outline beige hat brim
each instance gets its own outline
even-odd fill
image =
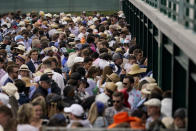
[[[127,74],[132,75],[143,73],[147,71],[147,68],[140,68],[140,69],[135,71],[131,71]]]

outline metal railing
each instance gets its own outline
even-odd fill
[[[49,127],[46,126],[42,127],[41,131],[145,131],[143,130],[134,130],[130,128],[115,128],[111,129],[103,128],[77,128],[69,129],[65,127]],[[186,131],[184,130],[180,130],[166,129],[160,129],[160,131]]]
[[[191,29],[196,32],[196,0],[142,0],[144,1],[148,4],[160,10],[160,12],[164,13],[166,15],[170,18],[185,26],[186,28]]]

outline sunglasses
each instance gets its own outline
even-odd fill
[[[116,100],[111,101],[114,103],[117,102],[115,103],[120,103],[120,101],[116,101],[118,100],[114,101]]]

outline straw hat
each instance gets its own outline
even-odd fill
[[[44,74],[53,75],[53,73],[51,69],[48,68],[44,70]]]
[[[71,38],[75,38],[75,35],[74,34],[70,34],[69,37]]]
[[[17,49],[25,52],[25,46],[22,45],[18,45],[18,47],[14,47]]]
[[[21,61],[25,62],[26,58],[26,57],[20,54],[17,56],[15,57]]]
[[[148,83],[146,84],[145,85],[143,89],[142,87],[141,93],[146,94],[151,94],[151,92],[154,88],[158,88],[157,83]]]
[[[30,71],[27,65],[26,64],[22,64],[24,65],[21,65],[19,71]]]
[[[109,75],[106,75],[108,79],[109,79],[113,82],[115,83],[120,81],[120,77],[115,73],[113,73]]]
[[[48,47],[43,50],[46,54],[47,53],[51,50],[52,52],[52,48],[50,47]]]
[[[48,25],[52,28],[53,28],[57,29],[58,27],[58,25],[56,24],[50,24],[52,25]]]
[[[129,75],[133,75],[142,73],[146,72],[147,68],[140,68],[138,64],[134,64],[132,65],[130,70],[132,71],[128,72]]]
[[[6,85],[1,87],[4,92],[9,96],[14,96],[18,101],[19,99],[19,95],[17,87],[12,83],[7,83]]]
[[[30,80],[30,78],[26,77],[22,77],[24,78],[20,79],[26,83],[26,87],[31,87],[33,85]]]
[[[116,48],[115,52],[118,53],[123,51],[122,48]]]
[[[145,80],[149,83],[156,83],[156,80],[154,78],[150,77],[145,77],[140,80],[141,81]]]
[[[106,82],[105,88],[111,90],[113,92],[115,92],[117,88],[117,87],[114,82]]]

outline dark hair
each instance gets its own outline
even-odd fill
[[[94,74],[100,71],[99,70],[97,67],[93,66],[91,66],[88,71],[87,76],[87,78],[92,78],[93,77],[93,73]]]
[[[184,108],[179,108],[175,111],[174,115],[174,119],[178,117],[182,119],[184,119],[186,116],[186,109]]]
[[[84,68],[82,67],[78,67],[77,70],[77,72],[81,74],[81,76],[85,76],[86,72]]]
[[[125,79],[125,78],[129,79],[130,84],[131,83],[134,83],[134,79],[133,76],[129,75],[127,75],[123,78]]]
[[[99,55],[97,52],[93,52],[93,54],[91,56],[92,59],[96,59],[100,56]]]
[[[147,114],[146,113],[145,111],[141,109],[136,109],[138,110],[134,110],[131,114],[131,116],[140,118],[144,117],[142,116]]]
[[[150,100],[152,98],[156,98],[160,100],[162,100],[162,93],[163,93],[161,88],[154,88],[151,92],[150,97],[149,95]]]
[[[5,115],[10,117],[11,119],[13,117],[13,113],[12,113],[11,109],[4,105],[3,105],[1,106],[0,107],[0,115],[1,113],[5,114]]]
[[[124,98],[124,94],[121,92],[115,91],[117,92],[115,92],[111,95],[114,97],[120,97],[122,101]]]
[[[87,63],[93,61],[93,59],[92,58],[87,56],[87,57],[84,58],[84,63]]]
[[[24,91],[25,91],[26,85],[26,83],[20,79],[16,79],[18,80],[15,80],[15,85],[18,89],[18,92],[21,93]]]
[[[33,52],[38,52],[38,50],[36,49],[31,49],[33,50],[30,50],[29,55],[30,57]]]
[[[99,50],[100,54],[103,53],[108,53],[108,49],[106,48],[102,48]]]
[[[18,68],[18,65],[9,65],[6,70],[7,70],[8,74],[13,72],[14,67],[15,68]]]
[[[172,94],[171,90],[166,90],[167,91],[164,91],[162,96],[164,97],[162,98],[171,98],[172,96]]]

